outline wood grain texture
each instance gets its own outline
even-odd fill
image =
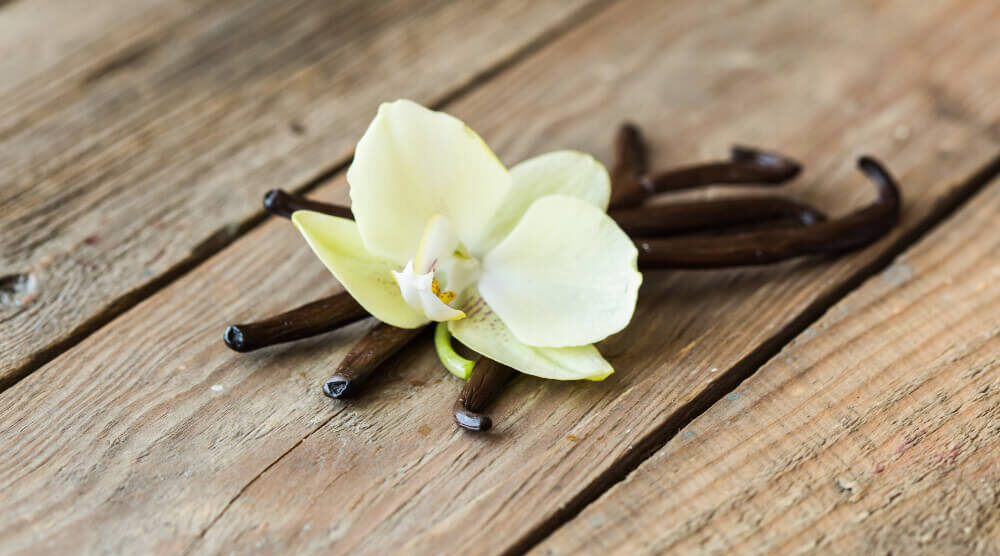
[[[21,85],[33,81],[23,98],[5,98],[5,105],[0,107],[0,113],[7,113],[11,101],[26,101],[28,96],[38,96],[51,87],[65,89],[65,81],[49,78],[32,81],[61,63],[61,72],[71,71],[85,73],[108,63],[118,52],[114,47],[103,51],[94,47],[94,41],[103,40],[109,45],[121,45],[137,38],[135,32],[151,31],[156,21],[170,21],[190,14],[193,3],[164,0],[145,0],[130,2],[97,1],[84,4],[68,0],[32,0],[24,2],[14,1],[0,3],[0,96]]]
[[[985,78],[998,63],[995,2],[966,2],[861,4],[728,1],[708,4],[631,0],[614,6],[447,108],[479,131],[507,163],[556,148],[578,148],[607,160],[614,128],[626,117],[642,123],[654,145],[653,167],[720,157],[734,140],[785,151],[806,163],[807,171],[791,190],[835,216],[867,201],[873,192],[853,168],[853,156],[868,151],[883,158],[902,182],[906,199],[900,231],[866,251],[835,261],[803,260],[770,268],[708,273],[647,273],[634,325],[601,346],[618,371],[603,383],[560,383],[519,376],[494,407],[494,431],[477,437],[455,429],[449,412],[462,385],[440,368],[428,340],[401,352],[358,400],[334,402],[322,397],[319,386],[366,324],[300,344],[240,356],[227,351],[219,337],[226,324],[266,315],[331,292],[332,281],[287,222],[271,221],[0,395],[0,443],[11,462],[0,470],[0,491],[15,510],[0,514],[0,551],[77,547],[114,552],[394,552],[494,553],[522,548],[575,511],[662,442],[699,403],[739,380],[878,261],[897,251],[900,238],[931,221],[945,201],[975,186],[965,180],[1000,149],[994,127],[1000,105]],[[346,184],[340,179],[318,191],[320,199],[344,200]]]
[[[681,431],[666,447],[534,550],[534,554],[578,554],[584,551],[621,554],[766,554],[997,554],[1000,550],[1000,241],[996,219],[1000,209],[1000,182],[995,182],[955,216],[834,307],[748,380]]]
[[[12,33],[0,41],[0,51],[9,54],[0,65],[0,76],[11,75],[0,87],[0,276],[29,276],[34,288],[12,302],[0,303],[0,387],[12,381],[192,265],[222,247],[260,216],[260,199],[270,187],[297,189],[344,163],[379,102],[407,96],[432,105],[455,93],[574,20],[591,2],[480,1],[455,3],[442,1],[392,2],[298,0],[210,1],[125,3],[101,1],[92,9],[79,3],[42,0],[14,5],[0,13],[0,30]],[[78,27],[69,23],[79,11],[87,11]],[[68,34],[52,33],[53,25],[70,27]],[[18,52],[22,39],[32,46]]]

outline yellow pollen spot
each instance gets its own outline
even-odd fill
[[[455,292],[449,291],[442,292],[440,284],[437,279],[433,279],[431,286],[432,293],[440,299],[443,303],[447,304],[454,300],[457,295]]]

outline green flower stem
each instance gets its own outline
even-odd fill
[[[459,378],[466,380],[470,377],[475,363],[460,356],[453,348],[451,342],[451,336],[446,322],[439,322],[435,332],[435,347],[440,360],[446,369],[451,373]]]

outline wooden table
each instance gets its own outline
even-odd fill
[[[714,2],[643,0],[332,2],[321,0],[6,0],[0,9],[0,553],[538,553],[999,553],[1000,545],[1000,181],[1000,29],[1000,4],[994,0],[878,1],[723,0]],[[448,111],[478,130],[506,164],[561,147],[584,150],[609,163],[613,131],[624,120],[639,122],[651,140],[656,169],[721,157],[732,142],[770,147],[803,160],[807,170],[787,190],[837,215],[868,202],[872,191],[852,167],[857,154],[876,154],[897,174],[906,197],[900,225],[886,239],[849,256],[730,271],[646,273],[634,323],[601,346],[618,371],[602,383],[558,383],[520,375],[492,408],[497,425],[489,434],[464,433],[453,425],[449,410],[461,384],[442,370],[428,342],[418,342],[394,357],[360,400],[333,402],[318,387],[371,321],[300,343],[239,355],[220,341],[225,324],[259,318],[339,290],[288,222],[264,217],[259,198],[277,186],[329,201],[346,201],[344,173],[352,148],[380,102],[402,96]]]

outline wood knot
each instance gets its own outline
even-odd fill
[[[856,481],[850,479],[846,479],[838,476],[834,478],[834,486],[839,492],[847,496],[849,502],[856,502],[860,497],[863,489],[861,485]]]
[[[31,274],[12,274],[10,275],[0,276],[0,305],[7,306],[22,306],[28,304],[36,297],[38,290],[38,280]]]

